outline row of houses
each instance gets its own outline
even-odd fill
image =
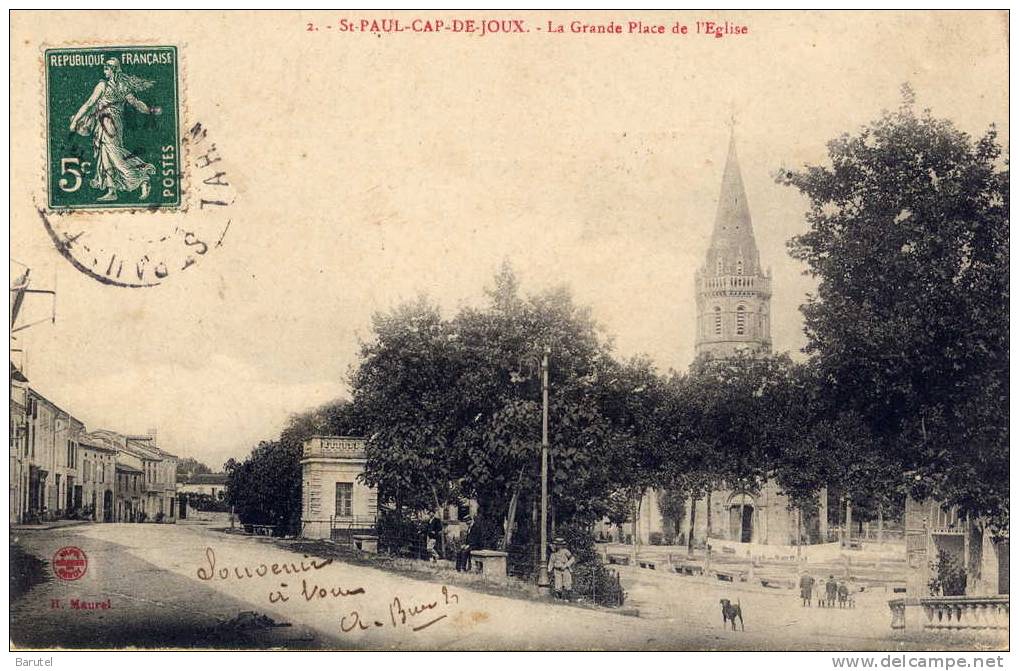
[[[159,448],[154,431],[146,435],[131,435],[105,429],[88,431],[85,423],[28,385],[28,381],[13,364],[11,368],[9,429],[10,451],[10,522],[16,525],[64,518],[88,519],[98,522],[125,522],[172,519],[177,517],[176,480],[177,457]]]

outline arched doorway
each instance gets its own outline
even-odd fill
[[[754,531],[754,521],[755,503],[753,497],[745,493],[738,493],[731,496],[728,504],[729,518],[729,538],[739,542],[748,543],[753,541]]]
[[[113,522],[113,492],[110,490],[105,490],[103,497],[103,522]]]

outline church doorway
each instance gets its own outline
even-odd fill
[[[754,513],[755,507],[751,498],[746,495],[737,495],[730,501],[729,512],[729,538],[744,543],[752,542],[754,529]]]

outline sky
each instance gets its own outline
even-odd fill
[[[662,370],[685,368],[693,358],[694,280],[710,235],[733,114],[738,152],[762,263],[773,271],[772,332],[775,350],[797,353],[805,342],[798,307],[814,285],[786,252],[786,241],[805,230],[806,203],[797,192],[774,183],[775,171],[824,162],[827,141],[899,106],[901,83],[909,81],[921,106],[977,135],[995,122],[1007,147],[1007,16],[1002,13],[835,13],[809,12],[633,14],[514,13],[536,27],[548,19],[681,21],[728,20],[750,26],[747,36],[721,38],[566,35],[343,35],[308,32],[307,23],[336,23],[336,12],[202,14],[202,19],[165,13],[158,41],[181,45],[185,124],[200,120],[214,136],[238,196],[228,236],[194,268],[151,289],[126,289],[102,285],[76,270],[56,252],[34,209],[39,199],[43,145],[39,55],[41,22],[50,45],[107,34],[113,42],[148,33],[148,13],[16,14],[12,20],[11,272],[30,265],[37,288],[57,287],[56,319],[17,334],[15,361],[22,363],[33,386],[88,425],[131,433],[157,428],[162,448],[218,467],[229,457],[241,458],[260,440],[275,438],[289,415],[349,393],[345,381],[374,313],[425,293],[451,314],[460,306],[477,304],[504,258],[512,262],[527,292],[565,283],[613,338],[620,356],[647,353]],[[83,217],[97,231],[147,225],[146,215],[116,214]],[[25,308],[25,322],[50,315],[48,300],[37,297]]]

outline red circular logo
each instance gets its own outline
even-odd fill
[[[71,581],[76,580],[84,576],[87,570],[88,561],[86,555],[80,548],[73,546],[66,546],[56,551],[53,557],[52,564],[54,572],[59,579]]]

